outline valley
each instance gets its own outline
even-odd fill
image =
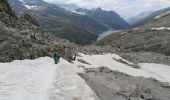
[[[0,0],[0,100],[170,100],[170,28],[170,11],[169,7],[159,9],[155,11],[149,10],[138,15],[126,20],[118,10],[108,10],[103,7],[88,8],[69,2],[63,4],[62,1],[53,3],[46,0]],[[128,4],[133,5],[137,3],[137,1],[129,2],[125,7],[127,10]],[[108,1],[107,7],[108,6],[116,5]],[[85,1],[81,1],[82,4],[86,4]],[[107,2],[102,1],[102,5]],[[131,12],[128,10],[123,13]],[[97,4],[101,2],[96,2]]]
[[[90,44],[96,41],[99,34],[113,28],[116,29],[124,29],[130,25],[116,13],[113,11],[106,11],[100,8],[97,8],[93,10],[83,9],[78,8],[73,12],[74,11],[69,11],[59,7],[59,6],[48,3],[42,0],[39,0],[36,2],[30,0],[26,0],[22,2],[18,0],[9,0],[9,2],[15,11],[21,16],[23,15],[22,13],[24,12],[28,13],[38,20],[37,21],[42,28],[47,32],[49,32],[60,38],[66,39],[72,42],[79,44]],[[102,15],[97,18],[95,17],[99,15]],[[27,6],[29,6],[34,6],[31,8]],[[84,13],[84,15],[83,15],[79,13]],[[111,20],[114,19],[116,20]]]

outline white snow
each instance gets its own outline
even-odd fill
[[[103,66],[107,67],[113,70],[118,70],[118,71],[126,73],[130,75],[137,76],[152,77],[161,81],[166,82],[170,82],[170,66],[158,64],[151,64],[147,63],[141,64],[141,69],[136,69],[121,63],[113,59],[113,57],[117,59],[121,59],[122,58],[115,54],[95,55],[91,55],[93,56],[81,54],[81,57],[77,57],[78,59],[82,59],[91,64],[91,65],[84,64],[77,61],[73,62],[75,63],[70,63],[62,59],[61,60],[59,64],[55,65],[53,59],[48,57],[39,58],[34,60],[24,60],[20,61],[18,60],[8,63],[0,63],[0,100],[98,100],[94,93],[91,89],[86,83],[77,73],[82,73],[84,68],[80,68],[76,66],[82,65],[86,67],[87,68],[95,68]],[[132,62],[127,62],[130,63]]]
[[[170,30],[170,27],[160,27],[158,28],[155,27],[151,28],[151,30],[155,30],[159,31],[166,30]]]
[[[77,73],[81,73],[83,72],[82,69],[78,68],[75,64],[68,63],[68,62],[64,60],[63,59],[59,65],[60,67],[57,68],[56,73],[56,79],[55,84],[54,82],[55,87],[56,88],[52,89],[51,96],[51,98],[55,98],[55,100],[97,100],[97,99],[94,93],[88,86],[83,79],[80,76],[79,77]]]
[[[73,10],[70,12],[76,13],[74,14],[85,15],[87,14],[83,12],[79,12]]]
[[[165,30],[167,28],[165,27],[159,27],[161,28],[157,28],[157,30]]]
[[[170,11],[168,11],[164,13],[155,17],[155,19],[158,19],[167,15],[170,14]]]
[[[165,28],[168,30],[170,30],[170,27]]]
[[[150,64],[154,66],[149,66],[149,64],[145,63],[147,64],[142,64],[141,67],[142,65],[141,69],[136,69],[121,63],[114,60],[113,61],[113,57],[118,59],[122,58],[115,54],[107,54],[105,55],[92,55],[94,56],[86,55],[82,55],[83,57],[79,59],[83,59],[82,58],[89,63],[93,65],[88,65],[82,64],[80,65],[84,65],[89,68],[93,67],[97,68],[98,67],[104,66],[109,68],[113,70],[118,70],[118,71],[126,73],[133,76],[143,76],[148,78],[151,77],[164,82],[169,82],[170,84],[170,75],[168,74],[162,74],[163,72],[168,73],[170,73],[170,66],[158,64]],[[154,70],[153,71],[148,69],[148,70],[145,68],[156,69]],[[162,73],[160,75],[159,69],[160,71],[160,68]],[[77,62],[75,62],[79,64],[81,63]],[[128,63],[130,63],[129,61]],[[156,70],[158,71],[155,71]]]
[[[27,9],[33,9],[38,7],[36,6],[24,5]]]
[[[0,100],[96,100],[95,94],[93,92],[88,86],[83,79],[82,79],[75,73],[77,72],[81,72],[81,70],[80,70],[71,64],[70,64],[64,60],[60,60],[62,62],[57,65],[54,64],[53,59],[52,59],[48,57],[43,57],[45,58],[34,59],[36,60],[30,60],[16,61],[9,63],[0,63]]]
[[[142,63],[144,64],[139,64],[143,67],[141,68],[147,72],[154,74],[158,76],[161,76],[159,77],[155,78],[159,80],[161,81],[161,80],[165,82],[169,82],[170,84],[170,66],[160,64],[148,63]],[[158,79],[161,78],[163,79]]]

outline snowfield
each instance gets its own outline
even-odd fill
[[[61,58],[61,62],[57,65],[54,64],[53,59],[52,59],[48,57],[43,57],[45,58],[40,58],[33,60],[14,61],[10,63],[0,63],[0,100],[97,100],[94,93],[93,92],[87,85],[84,80],[79,77],[76,73],[82,71],[77,68],[73,68],[76,67],[62,59]]]
[[[79,58],[82,59],[83,59],[87,62],[91,64],[92,65],[87,65],[79,63],[80,62],[76,62],[77,65],[81,65],[79,64],[86,66],[88,68],[95,67],[95,68],[103,66],[110,68],[112,70],[118,70],[118,71],[126,73],[133,76],[143,76],[147,78],[151,77],[163,82],[169,82],[170,84],[170,66],[160,64],[148,63],[139,64],[141,67],[141,69],[136,69],[119,62],[113,59],[113,57],[117,59],[122,59],[121,57],[115,54],[96,55],[90,56],[91,55],[86,55],[80,54],[83,56]],[[126,61],[129,63],[132,63],[130,62]]]
[[[61,60],[59,64],[55,65],[52,58],[46,57],[39,58],[34,60],[24,60],[20,61],[18,60],[8,63],[0,63],[0,100],[98,100],[94,93],[81,77],[79,77],[77,73],[79,73],[83,72],[83,68],[80,68],[76,66],[82,65],[86,67],[87,68],[95,68],[103,66],[107,67],[113,70],[118,70],[118,71],[126,73],[130,75],[137,76],[152,77],[164,82],[169,82],[170,84],[170,66],[158,64],[149,64],[147,63],[143,64],[139,64],[142,66],[141,69],[136,69],[116,61],[112,58],[120,59],[119,55],[114,54],[98,55],[91,55],[93,56],[81,54],[82,57],[78,57],[78,59],[82,59],[87,62],[91,64],[91,65],[84,64],[78,61],[76,61],[73,63],[69,63],[66,61],[62,59]]]

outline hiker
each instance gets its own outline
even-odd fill
[[[74,62],[76,59],[76,53],[73,58]]]
[[[56,65],[57,64],[58,64],[60,59],[60,55],[58,53],[54,53],[53,57]]]

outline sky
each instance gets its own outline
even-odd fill
[[[93,8],[101,7],[103,9],[107,10],[111,10],[115,11],[120,14],[123,18],[127,19],[131,17],[135,16],[143,12],[153,11],[161,9],[168,7],[170,7],[170,0],[45,0],[45,1],[53,3],[68,3],[66,4],[73,3],[79,5],[81,7],[85,7],[90,9]]]

